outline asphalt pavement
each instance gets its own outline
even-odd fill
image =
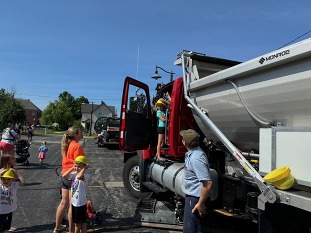
[[[19,188],[18,193],[18,208],[13,214],[12,226],[17,227],[17,232],[52,232],[55,226],[55,217],[56,209],[60,201],[60,178],[56,172],[61,165],[61,153],[60,151],[62,135],[46,135],[36,131],[31,145],[29,149],[30,154],[29,163],[27,166],[21,163],[16,164],[16,168],[25,178],[27,183]],[[116,148],[99,148],[95,143],[95,138],[83,138],[81,142],[86,153],[90,167],[88,171],[91,177],[88,189],[88,196],[92,201],[99,217],[93,227],[89,228],[88,232],[131,232],[135,233],[142,232],[159,233],[178,232],[161,229],[142,227],[137,226],[134,221],[135,210],[138,200],[127,194],[123,186],[122,178],[123,160],[123,153]],[[43,140],[46,140],[49,150],[41,168],[38,164],[38,148]],[[22,139],[26,139],[26,135],[22,135]]]

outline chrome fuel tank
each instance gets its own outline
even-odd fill
[[[163,166],[156,163],[152,163],[150,166],[149,175],[150,173],[152,179],[157,183],[175,193],[185,198],[185,194],[182,189],[182,185],[184,172],[184,164],[182,163],[174,163],[168,166]],[[217,198],[218,194],[218,176],[217,172],[213,169],[210,169],[210,172],[213,183],[212,190],[210,194],[210,198],[211,200],[215,200]]]

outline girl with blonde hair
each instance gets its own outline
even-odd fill
[[[85,152],[83,151],[82,146],[78,143],[83,137],[82,131],[76,126],[71,126],[63,136],[61,145],[62,161],[62,168],[61,172],[62,176],[62,183],[61,188],[62,198],[56,212],[56,224],[55,228],[53,232],[55,233],[63,231],[67,227],[61,224],[63,218],[70,203],[70,195],[69,191],[71,186],[72,180],[64,175],[68,170],[72,168],[72,165],[75,159],[79,156],[86,156]],[[68,212],[69,232],[73,232],[73,224],[72,217],[71,208],[69,208]]]
[[[165,110],[169,104],[169,102],[168,102],[162,98],[161,98],[156,102],[155,107],[156,105],[156,115],[158,122],[157,130],[158,134],[158,140],[156,156],[156,160],[159,161],[165,161],[166,159],[161,157],[161,148],[162,148],[164,144],[165,130],[165,123],[167,120],[166,112]]]
[[[39,166],[42,166],[43,161],[46,157],[46,154],[48,150],[48,147],[46,145],[46,141],[42,141],[41,145],[38,150],[39,154],[38,155],[39,162]]]

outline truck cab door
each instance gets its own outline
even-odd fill
[[[121,150],[130,151],[147,149],[149,146],[151,138],[152,124],[152,114],[150,100],[149,87],[145,84],[141,82],[130,77],[126,77],[125,79],[122,98],[120,122],[120,135],[119,146]]]

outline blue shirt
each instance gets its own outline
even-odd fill
[[[44,145],[40,146],[38,150],[39,152],[43,152],[44,153],[48,151],[48,147],[46,146],[42,146]]]
[[[160,114],[164,119],[166,117],[165,114],[166,113],[160,110],[157,110],[156,115],[158,119],[158,127],[165,127],[165,123],[159,118]]]
[[[200,197],[202,185],[201,181],[207,180],[211,180],[210,171],[207,155],[205,153],[200,147],[196,147],[186,153],[185,156],[184,172],[183,185],[183,190],[185,194],[197,197]]]

